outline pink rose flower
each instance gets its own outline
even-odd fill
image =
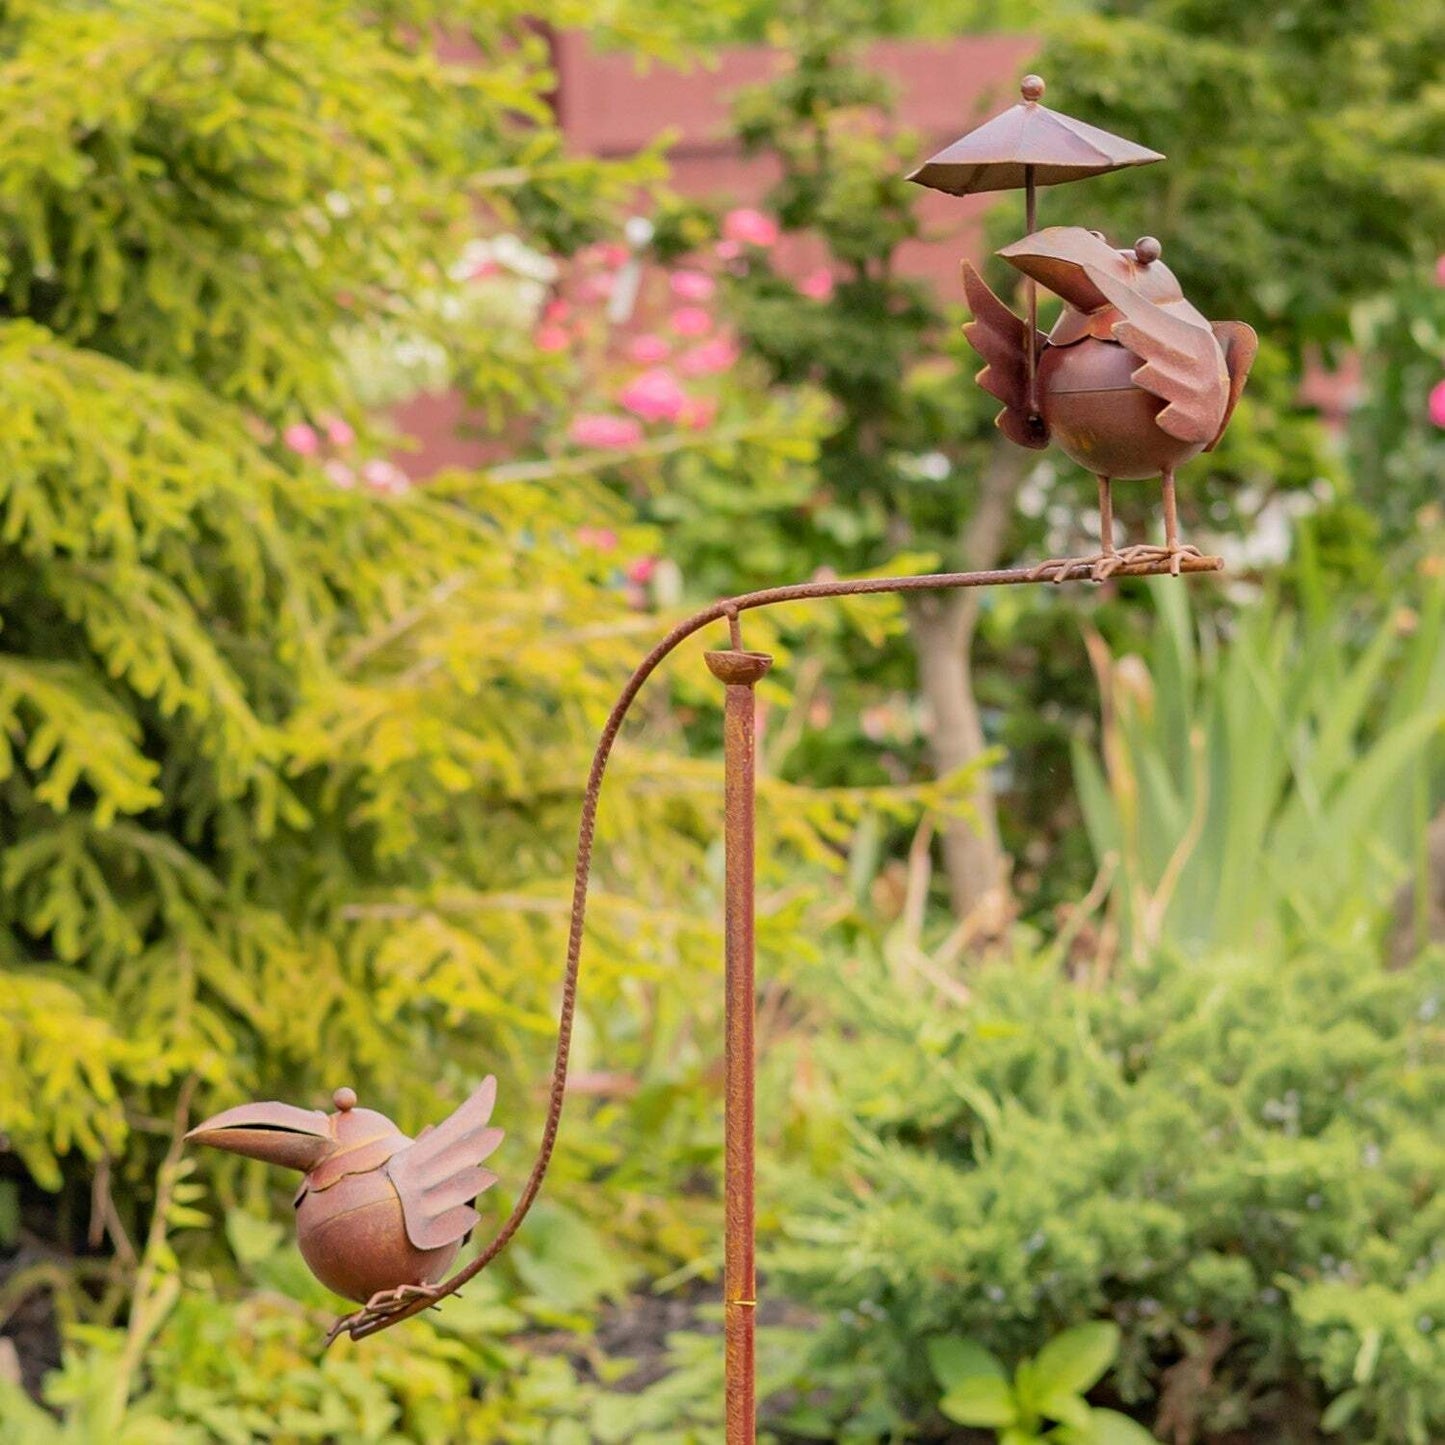
[[[666,359],[670,352],[670,345],[663,337],[650,333],[635,336],[628,345],[628,354],[631,360],[643,365],[652,366]]]
[[[540,351],[551,353],[561,352],[568,349],[570,342],[570,335],[564,327],[554,324],[544,324],[536,333],[536,345]]]
[[[320,439],[316,431],[307,423],[294,423],[283,430],[282,439],[287,447],[298,455],[309,457],[316,454],[320,446]]]
[[[334,458],[327,461],[323,467],[323,473],[334,485],[341,489],[350,490],[354,489],[356,485],[356,475],[352,468],[344,462]]]
[[[585,301],[603,301],[610,297],[614,288],[614,276],[610,273],[600,272],[585,277],[580,284],[579,293]]]
[[[567,301],[560,298],[555,298],[547,303],[542,313],[542,320],[547,323],[561,323],[569,319],[571,308]]]
[[[327,440],[334,446],[340,448],[347,448],[354,444],[356,438],[353,428],[341,417],[329,416],[321,419]]]
[[[619,395],[619,401],[625,408],[646,421],[675,421],[687,400],[685,393],[670,370],[660,367],[644,372],[627,385]]]
[[[832,272],[827,267],[821,267],[809,273],[798,285],[798,289],[803,295],[820,302],[830,300],[834,292],[835,282]]]
[[[575,444],[585,447],[607,450],[626,450],[639,444],[643,439],[643,430],[634,418],[598,413],[577,415],[570,425],[568,435]]]
[[[777,223],[770,217],[757,209],[744,207],[731,210],[723,220],[723,237],[745,246],[764,248],[772,247],[780,237]]]
[[[605,552],[613,550],[618,544],[617,534],[612,529],[584,527],[578,529],[576,536],[580,545]]]
[[[722,261],[731,261],[737,259],[741,254],[742,250],[741,245],[736,240],[722,239],[715,244],[714,251],[715,255]]]
[[[712,277],[706,273],[698,270],[682,269],[673,273],[670,278],[670,286],[674,295],[683,300],[693,302],[704,302],[712,298],[716,290],[716,283]]]
[[[1439,428],[1445,429],[1445,380],[1440,380],[1429,393],[1428,410],[1431,421]]]
[[[706,335],[712,326],[712,318],[705,309],[695,306],[680,307],[673,312],[670,321],[673,330],[681,336],[692,337]]]
[[[678,363],[679,369],[684,375],[693,376],[716,374],[727,371],[738,362],[740,352],[736,343],[731,337],[719,336],[688,352]]]
[[[361,478],[370,489],[379,493],[394,495],[406,492],[410,487],[410,479],[397,465],[385,458],[373,458],[361,466]]]
[[[657,561],[656,557],[646,556],[637,559],[627,566],[626,573],[628,580],[640,585],[646,585],[656,573]]]

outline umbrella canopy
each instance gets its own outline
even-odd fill
[[[955,195],[1023,188],[1031,181],[1035,186],[1048,186],[1163,160],[1164,155],[1037,104],[1045,85],[1037,76],[1026,76],[1021,84],[1022,100],[936,154],[907,178],[913,182]]]

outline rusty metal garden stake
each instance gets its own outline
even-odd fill
[[[755,686],[773,664],[770,655],[728,649],[704,654],[709,669],[725,686],[724,714],[725,824],[725,1243],[724,1267],[725,1409],[727,1445],[750,1445],[755,1437],[755,1328],[756,1306],[755,1237],[755,754]],[[735,614],[729,618],[737,637]]]
[[[1056,558],[1034,567],[795,583],[724,598],[678,622],[636,666],[603,725],[583,791],[556,1045],[545,1122],[534,1162],[505,1224],[467,1265],[442,1280],[463,1234],[479,1219],[471,1203],[495,1178],[479,1164],[501,1138],[488,1124],[494,1090],[489,1079],[446,1122],[410,1140],[380,1114],[357,1109],[354,1091],[338,1090],[332,1116],[270,1103],[229,1110],[191,1131],[192,1140],[302,1170],[307,1177],[297,1201],[302,1252],[318,1277],[362,1306],[334,1324],[328,1336],[361,1339],[411,1317],[457,1291],[497,1257],[517,1232],[539,1194],[555,1147],[565,1100],[597,814],[605,771],[624,720],[644,685],[670,652],[703,628],[726,619],[730,647],[705,654],[708,667],[725,686],[726,991],[725,1309],[727,1445],[751,1445],[755,1438],[755,688],[773,660],[741,645],[742,612],[806,600],[1215,572],[1224,562],[1179,543],[1174,468],[1220,439],[1255,356],[1255,335],[1244,322],[1209,322],[1188,303],[1151,237],[1118,251],[1097,234],[1074,226],[1036,231],[1036,189],[1164,159],[1157,153],[1042,106],[1043,80],[1027,75],[1017,104],[953,143],[909,178],[955,195],[1023,188],[1028,236],[998,252],[1026,278],[1026,318],[1015,316],[965,261],[964,286],[973,316],[964,333],[986,364],[976,380],[1005,407],[997,420],[1005,437],[1026,448],[1058,447],[1098,477],[1102,550],[1094,556]],[[1164,481],[1165,545],[1114,548],[1111,481],[1156,476]],[[1060,297],[1064,311],[1046,338],[1036,331],[1036,283]]]

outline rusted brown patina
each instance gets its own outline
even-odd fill
[[[496,1176],[479,1165],[502,1141],[502,1131],[487,1127],[495,1100],[495,1080],[489,1077],[449,1119],[411,1139],[382,1113],[356,1107],[356,1092],[342,1087],[332,1096],[337,1111],[329,1115],[275,1102],[242,1105],[212,1117],[189,1132],[186,1140],[300,1171],[305,1175],[295,1200],[299,1249],[312,1271],[325,1286],[375,1312],[408,1300],[430,1301],[434,1287],[452,1263],[463,1236],[479,1221],[471,1201],[496,1182]]]
[[[1179,541],[1174,477],[1177,466],[1218,443],[1240,396],[1258,345],[1253,329],[1241,322],[1210,323],[1186,300],[1155,239],[1143,236],[1131,249],[1115,250],[1099,234],[1075,226],[1042,229],[1004,248],[997,254],[1065,301],[1063,312],[1046,339],[1004,305],[967,260],[963,264],[964,286],[973,316],[964,334],[985,362],[977,383],[1003,403],[998,425],[1007,437],[1025,447],[1042,448],[1051,442],[1099,478],[1101,551],[1088,559],[1057,559],[1040,565],[1038,576],[1062,579],[1080,561],[1087,561],[1098,580],[1111,575],[1126,561],[1165,560],[1173,568],[1198,551]],[[1155,476],[1163,482],[1165,537],[1164,546],[1114,549],[1111,482]],[[1036,385],[1030,390],[1031,350],[1039,351]]]
[[[1030,73],[1021,79],[1021,101],[962,136],[910,174],[908,180],[956,196],[1022,188],[1025,192],[1025,232],[1030,235],[1037,228],[1037,188],[1066,183],[1165,160],[1160,153],[1039,104],[1047,86],[1041,77]],[[1025,387],[1031,416],[1037,413],[1036,340],[1037,295],[1033,279],[1026,284]]]
[[[755,685],[772,666],[772,658],[764,653],[732,650],[705,653],[707,667],[724,684],[725,850],[725,1229],[724,1302],[727,1445],[748,1445],[755,1437],[755,1362],[756,1273],[755,1268],[755,789]]]

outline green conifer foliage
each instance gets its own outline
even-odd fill
[[[116,1191],[111,1237],[143,1228],[157,1133],[192,1075],[200,1111],[261,1095],[318,1104],[343,1080],[414,1129],[489,1068],[502,1073],[519,1174],[551,1052],[578,802],[596,731],[627,671],[664,625],[628,608],[607,560],[578,540],[582,524],[609,526],[635,555],[651,545],[592,477],[458,475],[394,495],[338,486],[283,436],[332,414],[377,455],[385,442],[360,406],[371,382],[356,366],[379,336],[404,335],[441,347],[472,398],[503,420],[550,386],[527,321],[460,329],[439,300],[467,237],[506,229],[539,252],[588,238],[654,169],[650,158],[619,168],[565,158],[544,100],[553,82],[533,6],[257,0],[164,0],[20,4],[0,9],[0,941],[0,1127],[30,1180],[84,1198],[95,1165]],[[623,750],[613,774],[629,805],[603,807],[603,870],[591,918],[583,1056],[621,1039],[645,1057],[634,1014],[653,975],[713,966],[714,773],[667,748],[673,725],[643,704],[654,747]],[[261,1176],[221,1160],[207,1177],[251,1196]]]

